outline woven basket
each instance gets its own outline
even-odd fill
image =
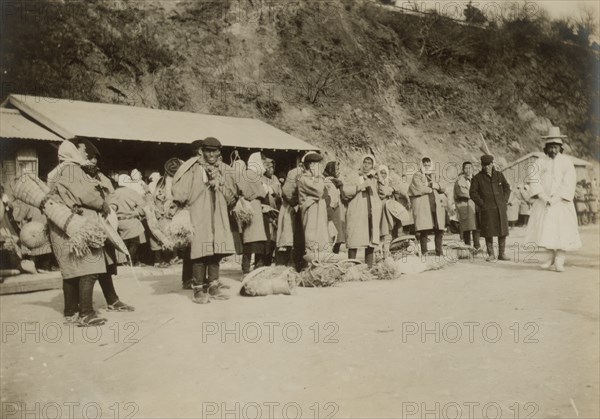
[[[47,225],[43,223],[35,221],[31,221],[22,227],[20,233],[20,240],[23,245],[29,249],[35,249],[42,246],[49,244],[49,238],[48,234]]]
[[[16,198],[24,202],[37,208],[39,208],[43,201],[46,195],[46,193],[42,188],[39,183],[35,181],[29,177],[21,177],[16,181],[13,189],[15,198]]]

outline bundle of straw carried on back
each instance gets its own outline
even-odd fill
[[[191,243],[194,231],[190,213],[188,209],[182,209],[175,214],[170,222],[167,226],[165,231],[166,239],[172,244],[173,248],[183,248],[187,246]]]
[[[102,226],[95,222],[75,213],[64,204],[56,202],[47,196],[47,188],[42,188],[43,183],[38,179],[34,179],[30,177],[24,177],[16,182],[14,188],[14,192],[15,198],[19,199],[26,203],[42,210],[46,217],[68,235],[69,239],[70,251],[77,256],[82,256],[89,253],[89,248],[102,248],[106,239],[106,234]]]

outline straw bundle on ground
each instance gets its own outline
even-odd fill
[[[361,281],[359,282],[366,281],[375,280],[376,278],[371,272],[369,268],[366,264],[361,263],[350,267],[346,272],[342,278],[342,282],[350,282]]]
[[[172,244],[174,248],[183,248],[190,244],[194,233],[190,212],[186,209],[183,209],[176,213],[171,221],[168,225],[165,232],[168,239]]]
[[[265,267],[259,268],[251,272],[244,278],[240,292],[244,296],[261,296],[282,294],[285,295],[290,295],[298,274],[291,268],[283,266],[275,266],[271,267]]]
[[[444,251],[446,256],[449,260],[470,259],[478,252],[472,247],[464,244],[458,243],[451,243],[444,246]]]
[[[382,260],[372,267],[371,272],[374,275],[375,279],[382,280],[390,280],[397,279],[401,276],[402,272],[400,265],[401,261],[397,261],[392,258],[387,258]]]
[[[325,263],[313,260],[306,269],[301,272],[299,276],[299,285],[305,287],[327,287],[334,286],[336,283],[345,281],[345,274],[356,265],[361,264],[359,261],[352,259],[347,259],[333,263]]]

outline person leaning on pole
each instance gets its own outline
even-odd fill
[[[494,157],[490,155],[483,155],[481,158],[482,170],[476,175],[472,179],[470,190],[470,197],[475,203],[478,209],[481,235],[485,238],[486,246],[488,255],[485,261],[496,261],[493,246],[493,237],[497,235],[499,248],[498,255],[498,260],[505,261],[511,260],[505,255],[506,238],[509,232],[507,210],[507,205],[511,191],[509,183],[501,172],[495,169],[493,163]]]

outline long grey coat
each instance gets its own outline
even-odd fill
[[[233,168],[223,163],[219,163],[219,169],[224,179],[224,183],[218,191],[213,191],[204,180],[203,169],[200,162],[196,157],[187,161],[182,168],[181,172],[178,171],[174,177],[172,188],[173,200],[189,206],[190,214],[194,230],[191,246],[191,258],[195,259],[218,254],[222,255],[233,254],[235,251],[228,213],[228,207],[234,204],[237,194]]]
[[[476,207],[475,203],[470,197],[470,188],[471,182],[463,172],[458,177],[454,187],[454,199],[458,214],[461,234],[468,231],[478,230]]]
[[[418,231],[430,230],[434,229],[434,222],[430,200],[430,195],[433,194],[435,205],[436,216],[438,228],[442,230],[445,229],[446,221],[446,211],[445,198],[443,194],[429,187],[429,183],[426,176],[423,172],[419,171],[414,175],[407,194],[410,196],[415,224],[415,230]]]
[[[55,201],[60,202],[72,209],[76,204],[82,211],[82,216],[91,220],[98,220],[104,203],[104,199],[98,185],[92,181],[84,172],[79,165],[72,163],[62,163],[61,168],[56,173],[50,185],[50,195]],[[57,260],[64,279],[74,278],[86,275],[107,273],[107,266],[115,263],[113,252],[107,252],[104,248],[91,250],[89,254],[83,257],[78,257],[69,252],[68,237],[60,228],[50,221],[48,221],[51,242],[53,251]]]

